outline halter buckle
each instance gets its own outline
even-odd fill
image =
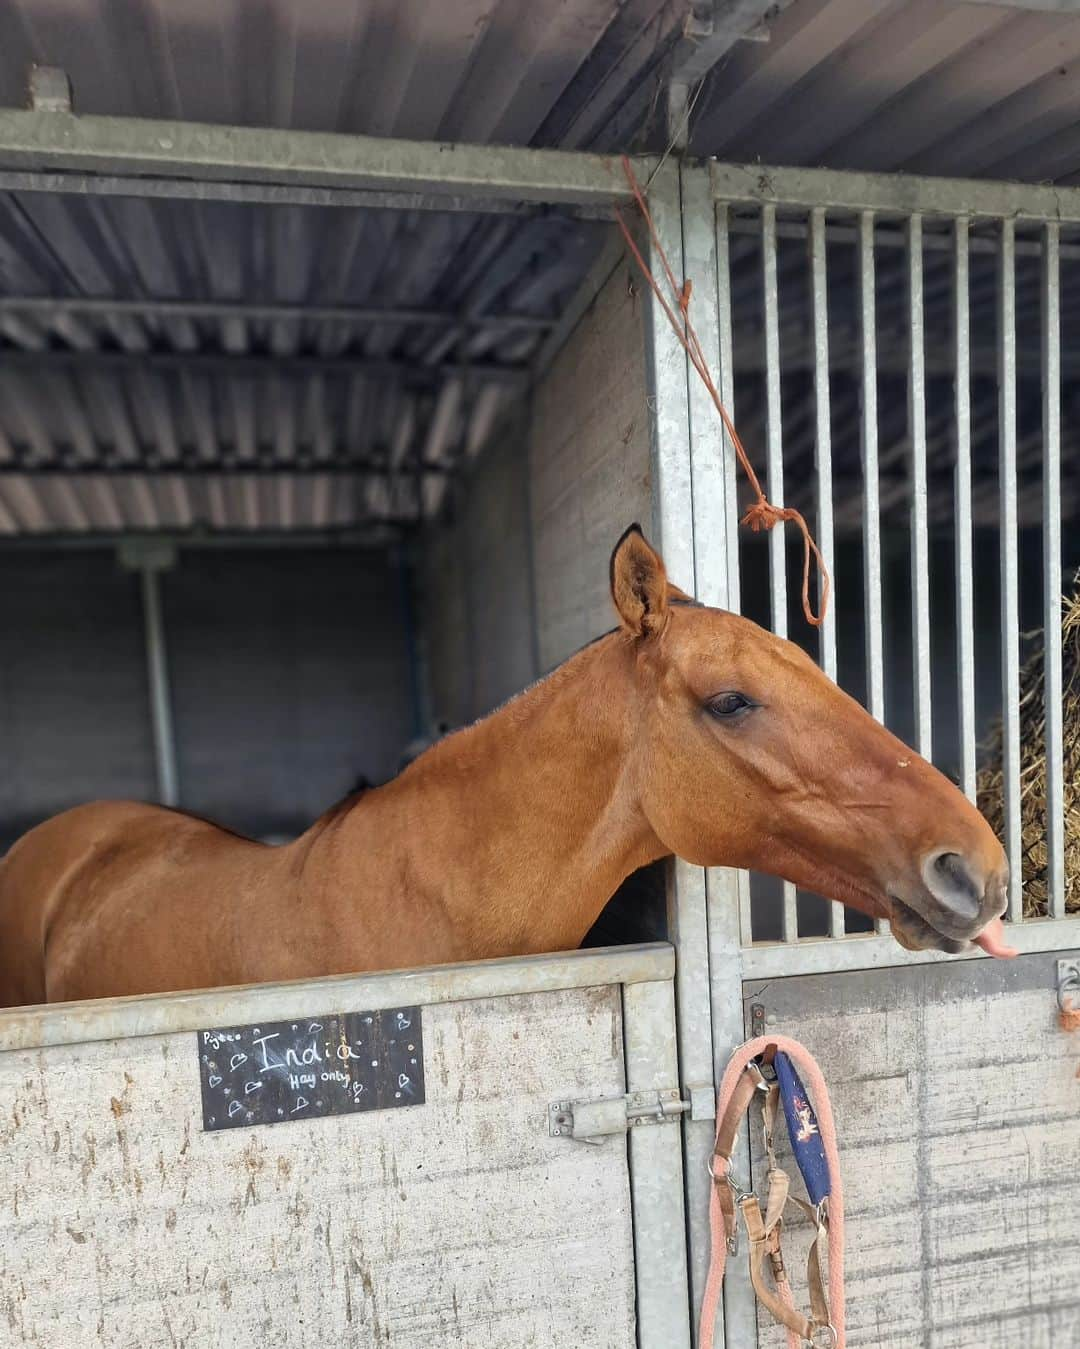
[[[838,1336],[834,1327],[830,1324],[816,1326],[812,1329],[810,1339],[806,1342],[816,1349],[836,1349],[838,1342]],[[824,1335],[828,1338],[820,1338]]]

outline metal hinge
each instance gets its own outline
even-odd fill
[[[633,1093],[618,1097],[584,1101],[562,1101],[549,1104],[549,1132],[551,1136],[572,1138],[577,1141],[598,1142],[601,1137],[627,1132],[632,1128],[672,1122],[684,1116],[694,1120],[715,1118],[714,1088],[710,1084],[689,1088],[689,1099],[684,1099],[677,1087]]]

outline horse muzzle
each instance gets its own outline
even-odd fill
[[[1008,871],[1005,862],[986,873],[958,852],[939,850],[925,856],[920,869],[919,883],[905,888],[906,892],[890,891],[890,925],[897,940],[908,949],[938,949],[955,954],[969,949],[974,941],[992,954],[1006,952],[1002,942],[996,938],[997,923],[1007,906]]]

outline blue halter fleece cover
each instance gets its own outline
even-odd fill
[[[828,1164],[817,1122],[806,1091],[793,1064],[786,1053],[777,1050],[773,1065],[777,1076],[786,1123],[794,1155],[803,1177],[810,1200],[816,1206],[831,1192]]]

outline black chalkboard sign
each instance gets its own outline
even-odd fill
[[[255,1025],[209,1029],[197,1032],[204,1129],[208,1131],[277,1123],[424,1103],[425,1098],[421,1008],[411,1007],[368,1012],[342,1013]]]

